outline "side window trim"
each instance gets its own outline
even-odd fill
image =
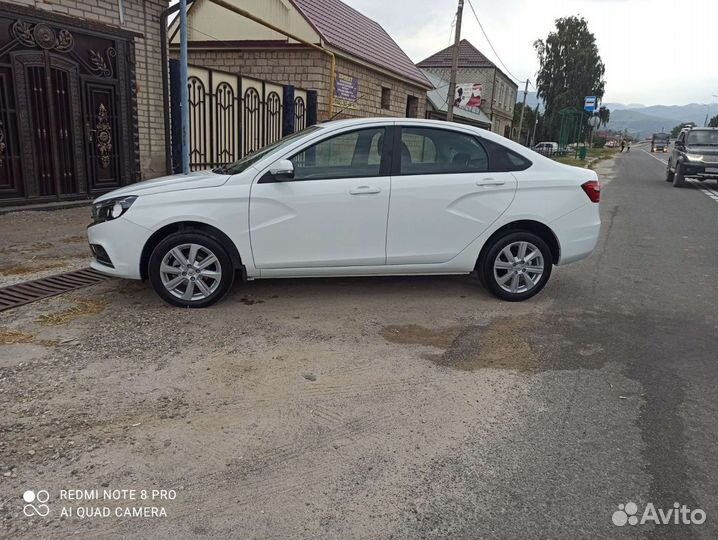
[[[382,153],[380,157],[379,170],[378,174],[367,176],[335,176],[322,178],[302,179],[286,179],[281,181],[282,183],[297,182],[339,180],[357,178],[374,178],[386,176],[390,175],[391,155],[391,145],[387,145],[387,141],[392,141],[392,135],[393,125],[382,124],[384,125],[362,127],[358,129],[351,129],[339,132],[334,132],[319,140],[315,140],[305,146],[293,150],[291,153],[280,158],[290,160],[313,147],[337,137],[357,132],[363,131],[384,129],[384,143],[382,147]],[[261,184],[268,183],[280,183],[280,181],[273,178],[268,170],[257,182]]]

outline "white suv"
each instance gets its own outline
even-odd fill
[[[149,279],[158,294],[172,304],[185,307],[208,307],[228,292],[238,272],[246,279],[288,277],[438,274],[467,274],[476,271],[481,281],[496,297],[513,301],[528,299],[544,287],[554,265],[570,263],[588,256],[595,247],[600,231],[598,178],[593,171],[560,164],[488,131],[453,123],[424,120],[388,119],[341,120],[308,128],[222,168],[131,184],[97,199],[93,204],[93,222],[87,232],[95,259],[91,267],[108,274],[129,279]]]

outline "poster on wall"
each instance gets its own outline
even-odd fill
[[[334,87],[335,101],[336,106],[343,109],[355,109],[358,98],[358,78],[345,74],[337,73],[336,75]]]
[[[482,85],[479,83],[465,83],[456,85],[456,93],[454,97],[454,106],[463,109],[476,111],[480,108],[482,101]]]

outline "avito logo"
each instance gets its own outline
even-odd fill
[[[686,506],[675,502],[672,507],[667,510],[660,508],[657,509],[653,503],[648,502],[639,518],[637,504],[632,502],[618,505],[618,510],[612,514],[612,521],[616,526],[633,525],[652,523],[658,525],[666,525],[670,524],[679,525],[699,525],[704,523],[706,519],[706,513],[701,509],[691,509]]]

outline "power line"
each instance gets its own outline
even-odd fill
[[[467,0],[476,21],[477,22],[482,33],[489,45],[491,49],[501,65],[505,70],[509,76],[519,83],[524,83],[525,79],[521,79],[512,74],[497,52],[483,27],[473,6],[471,0]],[[530,85],[535,88],[533,84],[529,81]]]

